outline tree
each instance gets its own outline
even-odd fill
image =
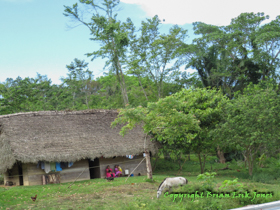
[[[179,45],[184,42],[185,38],[186,38],[187,30],[184,30],[176,25],[171,27],[168,34],[160,34],[159,29],[160,21],[156,15],[151,19],[147,19],[147,22],[142,21],[142,25],[140,29],[141,33],[140,37],[136,39],[136,36],[131,36],[131,53],[128,64],[129,69],[128,73],[137,76],[138,78],[143,77],[148,77],[155,84],[157,89],[156,94],[157,99],[165,97],[164,90],[164,85],[171,80],[170,74],[175,71],[178,70],[178,66],[172,66],[173,62],[175,58],[175,52]],[[140,79],[138,83],[141,83]],[[146,97],[147,101],[148,99],[147,95]],[[144,90],[144,94],[146,94]]]
[[[22,111],[22,105],[26,103],[27,99],[26,94],[30,93],[24,87],[28,86],[27,84],[29,83],[29,79],[27,77],[25,80],[21,80],[23,79],[19,77],[14,80],[11,78],[7,78],[5,82],[0,85],[0,90],[1,96],[2,96],[0,100],[1,102],[1,114],[7,114],[14,113]]]
[[[67,68],[69,73],[68,74],[66,78],[62,78],[61,81],[62,79],[63,84],[67,85],[67,86],[71,92],[72,96],[72,108],[75,108],[75,102],[79,99],[81,104],[77,106],[83,106],[81,105],[85,104],[88,110],[89,108],[89,99],[92,92],[92,84],[93,76],[92,72],[87,69],[88,65],[84,60],[82,61],[76,58],[74,60],[70,65],[66,65],[66,69]]]
[[[46,110],[52,110],[50,99],[51,91],[51,80],[44,76],[37,74],[36,78],[25,78],[23,79],[19,77],[14,80],[8,77],[5,82],[0,84],[0,92],[2,97],[0,99],[0,104],[1,108],[0,113],[3,114],[9,114],[19,112],[33,111]]]
[[[123,67],[123,61],[125,60],[127,48],[129,44],[129,40],[128,36],[129,32],[134,25],[128,17],[126,24],[116,20],[118,15],[113,13],[119,3],[119,0],[104,0],[99,4],[95,4],[93,0],[80,0],[80,3],[85,5],[89,7],[93,12],[92,16],[89,21],[84,20],[82,15],[79,11],[77,3],[70,7],[65,5],[64,15],[71,17],[78,21],[87,27],[90,31],[92,36],[91,40],[101,42],[101,48],[93,53],[87,53],[87,56],[92,57],[93,61],[96,57],[107,58],[106,64],[104,68],[110,65],[110,69],[115,71],[121,90],[124,105],[129,103],[126,87],[124,76]]]
[[[280,130],[279,132],[280,114],[279,97],[271,84],[268,83],[267,88],[262,88],[262,84],[258,85],[254,85],[251,83],[248,87],[244,89],[243,93],[240,92],[236,93],[235,98],[232,100],[225,106],[222,123],[217,126],[216,130],[213,130],[213,138],[220,139],[220,142],[223,142],[223,146],[227,146],[234,147],[238,150],[243,150],[246,159],[248,163],[249,175],[253,176],[253,165],[256,159],[257,152],[263,147],[271,148],[271,152],[275,148],[279,140]]]
[[[204,173],[205,164],[207,155],[213,153],[220,142],[210,136],[210,131],[214,129],[217,124],[223,119],[221,117],[222,109],[229,100],[223,95],[221,90],[218,91],[213,89],[197,88],[193,90],[191,89],[183,89],[182,91],[175,94],[179,100],[187,102],[186,103],[184,110],[185,113],[190,113],[194,114],[196,118],[200,121],[199,125],[201,129],[191,143],[191,150],[195,152],[199,159],[201,170],[201,174]]]
[[[193,23],[195,33],[201,37],[193,40],[193,44],[189,45],[182,45],[179,52],[181,61],[187,64],[186,68],[191,67],[197,69],[204,87],[217,88],[222,88],[223,92],[230,98],[233,98],[236,91],[244,89],[250,82],[256,84],[261,80],[268,78],[275,78],[277,68],[279,68],[280,38],[280,17],[279,17],[267,24],[262,24],[263,21],[269,18],[262,13],[242,13],[237,17],[232,19],[231,24],[227,26],[220,26],[220,27],[199,22]]]
[[[233,98],[236,91],[242,90],[251,82],[255,84],[266,78],[277,78],[276,71],[279,67],[280,40],[280,19],[279,17],[267,24],[262,25],[263,21],[269,18],[262,13],[242,13],[236,18],[232,19],[231,24],[227,26],[220,27],[199,22],[193,23],[195,33],[201,37],[193,40],[193,44],[189,45],[183,43],[178,51],[179,59],[177,62],[187,64],[186,68],[191,67],[197,70],[204,87],[211,88],[220,88],[229,98]],[[224,162],[223,151],[217,148],[220,158],[220,162]]]
[[[202,82],[199,77],[198,73],[197,72],[191,73],[191,74],[185,71],[182,72],[182,73],[178,75],[175,79],[175,82],[182,88],[187,88],[185,89],[194,88],[203,88],[204,86]]]
[[[219,123],[221,108],[227,101],[220,91],[201,89],[186,89],[153,103],[148,103],[147,108],[140,107],[134,108],[121,109],[118,118],[111,124],[114,126],[118,124],[127,124],[122,127],[120,134],[124,135],[128,130],[133,128],[137,124],[142,124],[145,133],[152,135],[154,140],[159,142],[169,149],[177,150],[185,152],[190,149],[196,152],[200,161],[201,173],[203,173],[207,154],[211,152],[215,143],[208,132],[215,128],[215,125]]]

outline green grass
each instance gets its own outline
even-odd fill
[[[224,180],[232,180],[237,177],[239,177],[238,181],[244,184],[248,190],[269,191],[274,191],[275,195],[271,198],[259,198],[252,201],[243,198],[225,198],[221,199],[215,198],[199,198],[192,202],[189,198],[184,198],[181,202],[172,198],[162,195],[160,199],[156,198],[157,189],[162,180],[168,176],[175,176],[179,175],[187,178],[189,182],[188,185],[174,189],[173,191],[184,193],[202,189],[202,183],[196,180],[200,170],[196,160],[192,156],[192,161],[186,163],[181,174],[179,174],[175,164],[171,162],[160,160],[158,168],[153,177],[155,181],[147,180],[145,176],[137,176],[129,178],[126,183],[124,178],[116,178],[113,182],[108,182],[104,179],[98,179],[76,182],[69,188],[70,183],[32,186],[0,187],[0,209],[69,209],[112,209],[116,210],[143,209],[198,209],[196,210],[205,209],[224,209],[235,208],[251,204],[262,203],[280,200],[280,190],[279,192],[280,183],[278,179],[274,179],[271,183],[266,183],[256,182],[252,179],[247,179],[247,170],[234,163],[228,166],[234,170],[224,170],[226,171],[217,170],[217,175],[215,178],[214,189],[216,192]],[[228,164],[219,164],[209,160],[205,168],[211,170],[211,164],[213,171],[224,167]],[[34,203],[30,197],[37,195],[37,199]],[[259,179],[266,179],[265,175],[261,175]],[[167,168],[162,168],[163,162]],[[263,168],[261,173],[266,173]],[[242,171],[237,173],[236,169]]]
[[[0,187],[0,208],[5,209],[7,208],[12,209],[112,209],[184,209],[225,209],[237,207],[251,203],[245,200],[242,204],[242,199],[234,199],[230,198],[224,199],[215,199],[207,198],[199,199],[192,203],[190,199],[185,199],[180,202],[173,202],[173,198],[168,198],[163,196],[159,199],[156,198],[156,192],[159,184],[167,175],[154,175],[154,182],[147,181],[145,177],[131,177],[125,183],[125,178],[118,178],[110,183],[103,179],[99,179],[77,182],[69,188],[70,183],[58,184],[40,186]],[[279,187],[279,183],[275,185],[250,182],[250,180],[248,185],[248,180],[244,180],[243,184],[247,185],[249,189],[256,189],[259,191],[276,191]],[[176,189],[176,191],[189,192],[193,188],[201,186],[194,176],[186,176],[189,181],[188,186]],[[217,182],[216,187],[219,187],[222,182],[226,179],[232,179],[231,177],[219,176],[214,180]],[[271,199],[260,199],[258,203],[268,202],[280,199],[279,193]],[[36,194],[38,195],[37,199],[34,203],[30,197]]]

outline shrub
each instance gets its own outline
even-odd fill
[[[203,192],[207,190],[205,188],[200,185],[202,184],[197,183],[193,183],[191,184],[190,184],[182,186],[183,187],[179,190],[183,190],[181,191],[184,192],[194,192],[198,191],[199,192]],[[182,192],[180,191],[178,191],[180,192]]]
[[[225,180],[221,186],[220,185],[220,189],[231,190],[231,191],[238,190],[242,190],[240,191],[244,190],[244,186],[243,184],[238,182],[238,178],[235,179],[231,181],[232,180]]]
[[[203,184],[202,182],[202,186],[208,189],[213,189],[214,185],[213,187],[215,180],[214,182],[214,176],[217,174],[214,172],[210,173],[206,172],[204,174],[200,174],[197,176],[197,180],[202,180]]]

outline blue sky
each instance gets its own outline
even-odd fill
[[[89,68],[96,77],[103,75],[103,70],[104,62],[100,59],[92,62],[84,54],[98,50],[99,44],[89,40],[90,36],[89,30],[85,26],[80,26],[70,29],[67,25],[71,26],[76,25],[71,20],[63,15],[64,5],[70,6],[79,1],[75,0],[50,0],[46,1],[38,0],[0,0],[0,82],[4,82],[6,78],[27,77],[35,77],[37,72],[50,78],[54,84],[60,84],[60,78],[66,76],[67,70],[65,66],[69,64],[76,58],[83,60],[89,63]],[[226,25],[230,23],[231,18],[238,16],[242,12],[264,12],[271,17],[270,21],[277,15],[280,4],[273,0],[268,0],[264,3],[258,0],[253,1],[249,0],[237,0],[233,1],[217,0],[208,1],[206,0],[198,0],[194,1],[186,0],[121,0],[120,9],[118,17],[123,21],[129,16],[138,28],[142,20],[152,17],[157,14],[160,19],[165,19],[164,23],[161,27],[161,32],[166,32],[173,24],[177,24],[189,30],[189,43],[193,37],[191,22],[200,21],[210,24],[221,25]]]

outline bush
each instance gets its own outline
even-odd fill
[[[194,183],[186,185],[185,185],[180,188],[181,191],[178,192],[196,192],[196,191],[200,192],[204,192],[208,190],[209,191],[213,190],[213,188],[209,189],[207,189],[200,184],[198,183]]]
[[[204,174],[200,174],[197,176],[197,180],[202,180],[202,187],[204,187],[206,189],[213,189],[214,187],[214,176],[218,173],[213,172],[211,173],[205,172]]]
[[[220,187],[220,189],[227,190],[232,190],[230,191],[238,190],[242,190],[244,189],[244,185],[243,184],[238,182],[238,178],[235,179],[231,181],[232,180],[225,180]]]

